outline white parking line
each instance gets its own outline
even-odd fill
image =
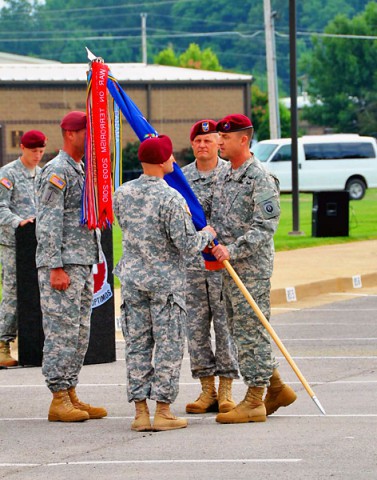
[[[277,458],[257,458],[253,459],[181,459],[163,460],[159,459],[153,460],[115,460],[93,461],[62,462],[46,463],[0,463],[0,467],[38,467],[72,466],[95,465],[119,465],[136,464],[140,465],[147,464],[215,464],[230,463],[234,464],[243,463],[294,463],[301,462],[303,459],[293,458],[289,459],[285,458],[281,459]]]

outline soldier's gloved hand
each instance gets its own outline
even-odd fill
[[[67,290],[70,284],[70,280],[69,275],[65,272],[63,268],[58,268],[54,269],[51,269],[50,274],[50,283],[52,288],[59,290]]]
[[[228,260],[230,259],[230,255],[228,250],[224,245],[218,244],[212,248],[212,253],[218,261],[223,262],[224,260]]]

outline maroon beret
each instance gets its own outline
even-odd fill
[[[217,133],[216,128],[216,122],[213,120],[208,119],[206,120],[201,120],[197,122],[191,127],[190,134],[190,139],[192,142],[197,135],[201,135],[213,133]]]
[[[42,148],[46,146],[47,137],[40,131],[36,130],[30,130],[22,135],[20,143],[25,147],[30,149],[37,148]]]
[[[232,114],[234,115],[229,115],[218,121],[218,122],[216,127],[217,131],[225,133],[241,131],[247,129],[252,128],[253,126],[250,120],[247,116],[240,114]]]
[[[64,116],[60,124],[61,128],[65,130],[72,131],[78,131],[86,128],[87,118],[86,119],[86,114],[85,112],[77,111],[72,111],[70,112]]]
[[[143,163],[156,164],[161,164],[167,161],[171,156],[173,152],[173,147],[171,139],[165,135],[160,135],[157,137],[150,137],[144,140],[140,145],[138,151],[138,156],[139,160]]]

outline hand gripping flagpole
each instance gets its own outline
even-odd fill
[[[244,296],[262,324],[266,329],[296,374],[302,384],[323,415],[327,415],[315,394],[285,347],[281,341],[273,328],[260,309],[231,265],[228,260],[224,260],[223,263],[228,272]]]

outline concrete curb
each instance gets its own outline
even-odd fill
[[[345,292],[352,290],[357,290],[361,287],[355,287],[354,282],[352,277],[340,277],[336,278],[323,280],[297,285],[288,285],[284,288],[273,289],[271,292],[271,306],[289,303],[287,299],[287,289],[294,289],[297,301],[302,299],[328,293]],[[377,272],[369,274],[360,275],[361,285],[363,287],[371,287],[377,285]]]

